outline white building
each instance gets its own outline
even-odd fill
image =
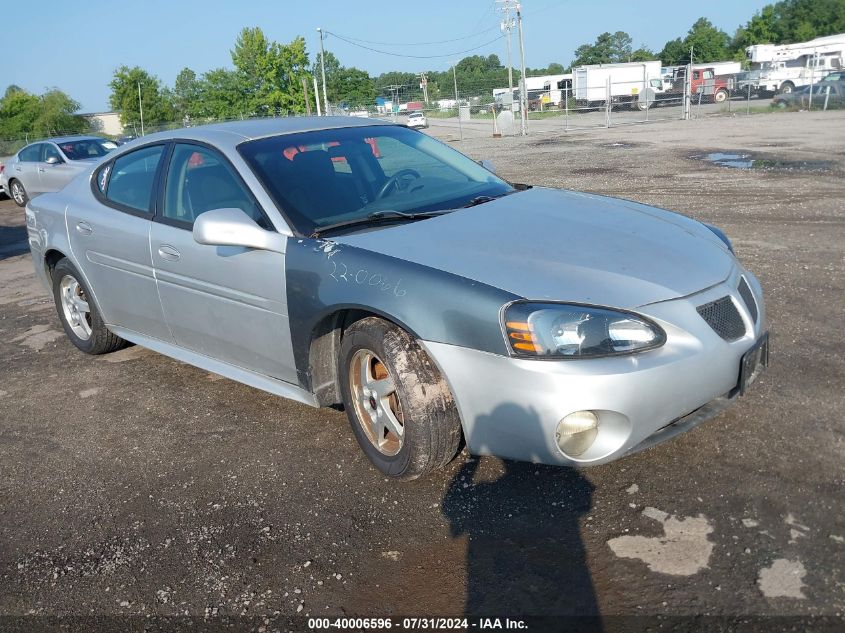
[[[111,136],[118,136],[123,134],[123,126],[120,121],[119,113],[115,112],[103,112],[101,113],[88,113],[79,115],[88,121],[91,126],[92,130]]]

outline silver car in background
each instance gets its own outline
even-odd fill
[[[97,136],[70,136],[53,138],[29,144],[23,148],[7,162],[1,176],[4,190],[20,206],[24,206],[27,200],[42,193],[58,191],[79,174],[87,170],[98,160],[112,150],[119,146],[112,141]]]
[[[471,453],[560,465],[597,465],[654,445],[712,417],[748,388],[768,360],[768,336],[761,286],[736,258],[729,240],[720,230],[680,215],[627,200],[510,183],[432,137],[401,125],[350,117],[300,117],[210,125],[150,135],[116,151],[58,193],[41,195],[26,206],[27,228],[35,271],[54,297],[60,321],[73,345],[90,355],[111,352],[129,341],[263,390],[313,406],[343,406],[360,447],[381,473],[408,480],[445,465],[457,452],[462,436]]]

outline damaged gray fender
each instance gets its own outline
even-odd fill
[[[520,297],[494,287],[429,267],[331,241],[305,238],[289,239],[286,261],[288,312],[295,361],[301,387],[315,393],[322,404],[330,404],[338,395],[326,396],[325,390],[333,388],[332,380],[320,385],[320,367],[314,367],[312,341],[333,330],[337,315],[349,310],[361,310],[381,316],[397,324],[418,339],[465,347],[508,356],[499,320],[499,313],[503,305]],[[336,342],[326,342],[326,358],[336,361]]]

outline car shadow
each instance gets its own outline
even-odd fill
[[[465,616],[498,614],[536,616],[589,616],[589,630],[600,630],[599,610],[580,529],[580,520],[591,509],[594,486],[575,469],[507,461],[503,462],[504,472],[492,481],[485,481],[488,462],[481,468],[478,458],[471,458],[463,465],[454,476],[443,498],[441,510],[450,523],[452,537],[466,536],[467,542]],[[539,419],[534,411],[510,404],[498,407],[492,415],[498,418],[505,416],[536,442],[544,442]],[[488,420],[482,415],[476,422],[480,429]]]
[[[0,260],[24,254],[29,252],[29,247],[26,227],[22,226],[0,226]]]

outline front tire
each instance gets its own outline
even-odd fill
[[[23,185],[19,180],[14,179],[9,182],[10,195],[18,206],[24,207],[29,198],[29,197]]]
[[[727,99],[728,95],[726,91],[722,90],[718,90],[714,95],[714,103],[724,103]]]
[[[449,388],[439,371],[427,354],[406,331],[382,319],[371,317],[354,323],[344,334],[339,355],[340,385],[344,404],[352,430],[361,448],[376,468],[386,475],[398,479],[411,480],[446,465],[456,454],[461,436],[460,418]]]
[[[793,92],[795,88],[794,84],[789,81],[785,81],[781,86],[779,92],[782,94],[788,94]]]
[[[88,354],[97,355],[114,351],[124,346],[125,341],[107,329],[94,303],[90,292],[78,271],[67,258],[63,258],[56,265],[52,272],[53,294],[59,317],[66,334],[75,347]]]

